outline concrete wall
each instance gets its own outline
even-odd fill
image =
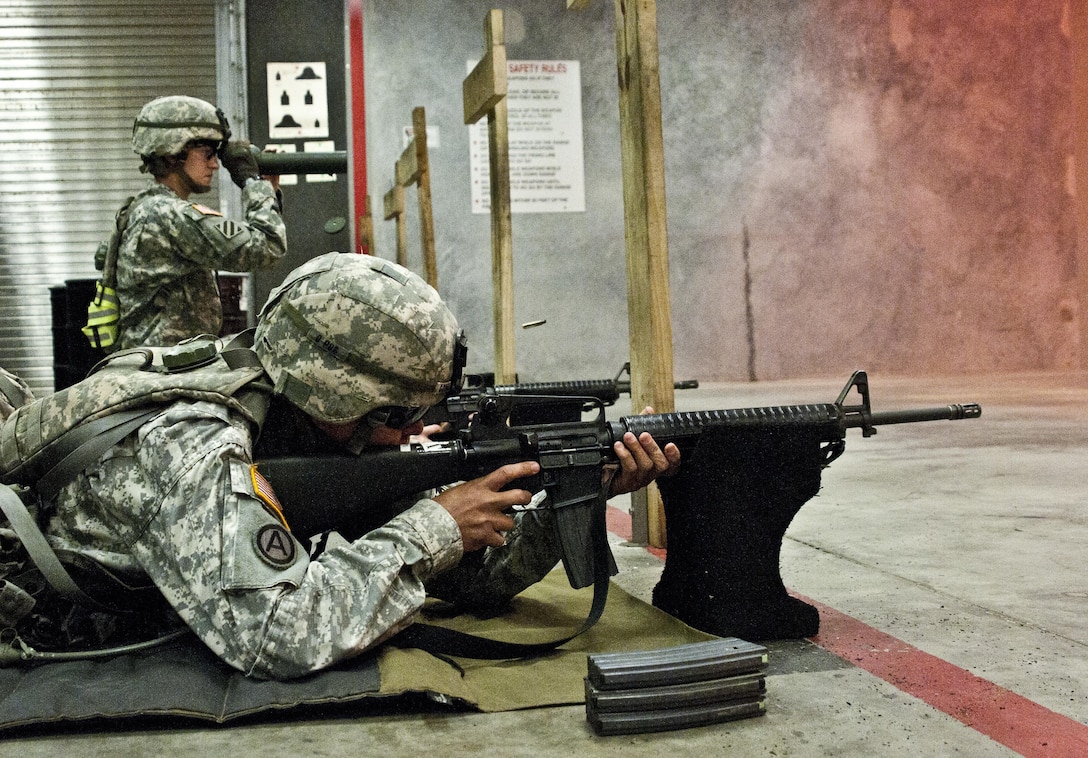
[[[1080,365],[1077,329],[1079,292],[1072,192],[1072,69],[1066,3],[1059,0],[750,0],[658,2],[675,367],[677,378],[724,380],[840,375],[861,367],[875,374],[937,374],[1062,369]],[[504,11],[509,59],[575,59],[581,61],[587,198],[585,214],[516,214],[513,219],[516,322],[547,318],[546,326],[517,332],[517,368],[522,381],[609,377],[626,359],[628,345],[613,2],[595,0],[582,12],[566,11],[564,1],[368,0],[364,7],[369,185],[375,204],[378,255],[394,258],[394,225],[380,220],[380,197],[392,184],[393,168],[413,106],[425,106],[429,125],[439,127],[440,146],[430,150],[440,289],[470,333],[472,371],[492,368],[489,219],[470,212],[468,130],[462,119],[461,87],[467,60],[483,55],[485,14],[493,7]],[[409,245],[419,270],[418,220],[409,216]]]

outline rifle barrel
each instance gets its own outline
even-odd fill
[[[696,441],[703,432],[712,427],[746,428],[765,428],[807,426],[827,427],[838,430],[841,412],[834,403],[808,405],[797,405],[698,411],[626,416],[611,424],[614,439],[619,439],[626,430],[638,435],[645,431],[649,431],[660,444],[673,442],[683,449],[687,444]]]
[[[941,420],[958,420],[979,418],[981,414],[981,406],[975,402],[964,404],[952,404],[941,407],[879,412],[870,413],[870,421],[873,426]],[[848,423],[847,426],[861,426],[860,422],[856,424]]]
[[[340,174],[347,173],[347,151],[335,151],[333,152],[296,152],[292,153],[266,152],[256,152],[260,175],[311,174]]]
[[[756,428],[815,427],[825,429],[828,439],[840,439],[848,428],[931,421],[971,419],[981,417],[981,408],[977,403],[953,404],[941,407],[865,413],[845,411],[834,403],[778,406],[627,416],[609,424],[614,439],[619,439],[626,430],[638,435],[648,430],[661,445],[673,441],[682,449],[697,440],[704,431],[713,427],[740,428]]]
[[[576,380],[553,382],[521,383],[510,385],[496,385],[494,389],[497,395],[531,395],[555,397],[592,397],[598,399],[605,405],[612,405],[618,400],[619,392],[613,380],[605,379],[601,380]]]

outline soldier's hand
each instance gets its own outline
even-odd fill
[[[280,174],[263,174],[259,178],[270,182],[275,192],[279,193],[280,187]],[[263,152],[268,153],[275,153],[279,152],[277,148],[273,146],[267,146],[267,144]]]
[[[247,180],[251,178],[259,178],[259,166],[257,156],[248,141],[242,140],[238,141],[232,141],[227,144],[220,161],[230,174],[233,181],[239,188],[244,187]]]
[[[644,432],[637,437],[631,432],[626,432],[621,441],[614,442],[614,448],[618,461],[618,466],[610,484],[610,496],[628,493],[643,488],[659,476],[667,476],[675,473],[680,464],[681,453],[674,443],[667,443],[663,449],[657,443],[649,432]],[[647,406],[641,414],[653,413],[653,409]]]
[[[513,518],[505,512],[516,505],[528,505],[533,494],[523,489],[502,490],[516,479],[534,475],[539,471],[539,464],[533,461],[504,465],[485,476],[452,487],[436,496],[435,500],[451,514],[457,523],[461,533],[464,553],[469,553],[487,546],[502,546],[506,540],[503,533],[514,527]]]

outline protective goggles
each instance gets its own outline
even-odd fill
[[[385,406],[374,409],[365,415],[369,428],[375,428],[383,426],[396,430],[405,429],[420,421],[429,409],[428,406],[409,407],[403,406]]]

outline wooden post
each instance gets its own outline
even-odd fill
[[[468,126],[487,116],[489,149],[495,370],[495,384],[512,384],[516,382],[514,338],[513,275],[512,233],[509,170],[509,148],[507,106],[507,68],[502,10],[490,10],[485,20],[485,55],[463,82],[464,123]]]
[[[372,214],[371,207],[371,195],[365,195],[363,199],[362,208],[362,213],[358,220],[359,252],[372,255],[377,255],[376,249]]]
[[[658,413],[674,412],[675,403],[664,176],[664,155],[661,116],[659,65],[655,0],[615,0],[617,57],[627,273],[632,408],[636,413],[649,404]],[[632,495],[633,539],[658,547],[665,547],[664,511],[656,484]],[[568,0],[568,9],[583,9],[590,0]]]
[[[395,163],[395,184],[403,189],[416,184],[421,232],[421,246],[425,280],[437,290],[438,282],[435,248],[435,237],[430,187],[428,145],[427,144],[425,110],[421,107],[415,107],[413,111],[413,138]]]
[[[395,183],[393,187],[384,195],[383,202],[384,220],[395,219],[396,225],[396,260],[399,265],[407,267],[407,239],[404,216],[405,207],[404,188],[399,183]]]
[[[426,280],[433,288],[438,289],[438,278],[435,245],[435,237],[429,169],[429,158],[425,111],[423,107],[415,107],[413,111],[413,141],[415,148],[418,173],[416,182],[421,232],[421,243]]]

